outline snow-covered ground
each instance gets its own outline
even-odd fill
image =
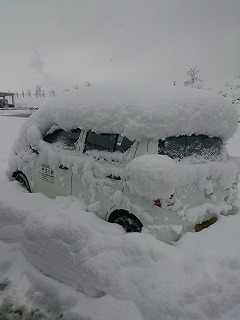
[[[24,118],[6,117],[1,115],[0,120],[0,286],[0,299],[10,296],[17,303],[22,303],[39,308],[52,319],[111,320],[173,320],[240,319],[240,212],[233,216],[222,217],[215,224],[199,233],[187,233],[173,246],[158,241],[146,234],[126,234],[120,227],[101,220],[91,213],[87,213],[77,199],[59,197],[53,201],[40,194],[28,194],[15,182],[9,182],[6,173],[9,152]],[[240,156],[240,130],[229,142],[228,148],[231,154]]]

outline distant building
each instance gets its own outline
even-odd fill
[[[14,97],[15,95],[14,93],[6,92],[0,92],[0,108],[14,108],[15,106],[15,101]]]

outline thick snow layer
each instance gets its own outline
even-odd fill
[[[199,233],[188,233],[174,245],[166,245],[145,234],[126,234],[119,226],[102,221],[93,214],[85,212],[81,203],[72,197],[59,198],[52,200],[40,194],[29,194],[15,182],[9,182],[6,173],[8,155],[13,141],[23,119],[2,117],[0,121],[0,240],[0,284],[7,284],[5,290],[0,292],[0,300],[9,295],[17,303],[25,303],[38,307],[53,319],[74,320],[191,320],[240,320],[240,235],[239,231],[240,213],[227,217],[221,216],[217,223]],[[240,139],[239,134],[228,143],[236,155],[240,156]]]
[[[126,167],[126,172],[125,174],[129,181],[127,180],[130,192],[134,192],[141,197],[145,197],[151,200],[159,198],[164,199],[168,199],[175,191],[177,184],[177,163],[173,160],[167,156],[155,155],[145,155],[136,158],[129,163]]]
[[[33,114],[26,123],[22,131],[26,131],[25,137],[27,137],[27,131],[33,124],[42,134],[52,125],[59,125],[62,129],[80,128],[84,130],[92,130],[96,132],[117,133],[127,137],[132,140],[139,140],[146,138],[164,139],[169,136],[173,136],[199,134],[204,134],[212,137],[216,136],[226,140],[232,137],[237,127],[237,112],[227,99],[209,92],[202,90],[186,88],[170,88],[162,90],[146,90],[138,91],[134,89],[122,90],[110,90],[95,88],[91,87],[63,94],[53,99],[49,99],[45,107],[42,108]]]
[[[3,175],[0,180],[5,186],[5,192],[1,191],[0,202],[1,211],[0,220],[0,263],[0,280],[9,283],[6,291],[2,296],[10,295],[22,302],[26,302],[50,311],[57,318],[62,312],[67,320],[71,314],[77,314],[80,319],[85,317],[93,320],[132,319],[136,320],[177,319],[185,320],[234,319],[224,316],[240,305],[240,268],[239,231],[240,215],[221,218],[214,226],[198,234],[190,233],[174,246],[167,245],[143,234],[125,234],[119,226],[106,223],[92,214],[83,211],[79,202],[72,198],[59,198],[52,200],[37,194],[29,194],[22,190],[15,182],[9,183]],[[15,193],[15,201],[13,204],[11,193]]]
[[[149,91],[145,94],[134,91],[126,93],[123,89],[109,93],[92,88],[82,88],[73,96],[68,93],[61,98],[50,99],[53,103],[37,111],[25,122],[15,143],[9,163],[11,173],[18,170],[25,172],[33,164],[38,156],[39,163],[44,163],[54,168],[58,168],[60,164],[67,167],[71,167],[74,178],[82,176],[91,194],[89,210],[97,213],[105,205],[96,197],[100,193],[114,200],[115,204],[119,203],[120,195],[116,196],[113,182],[105,177],[110,176],[122,177],[121,182],[126,180],[126,185],[119,185],[119,193],[124,186],[128,186],[130,193],[126,192],[123,199],[128,206],[132,205],[131,198],[131,193],[149,200],[148,209],[153,204],[152,200],[161,199],[162,207],[170,207],[169,199],[174,196],[171,209],[177,213],[184,225],[188,227],[192,222],[192,228],[198,222],[202,222],[210,211],[215,215],[228,212],[232,209],[231,204],[235,206],[232,186],[238,176],[239,170],[237,163],[232,160],[227,160],[227,156],[220,162],[198,163],[192,164],[186,160],[177,162],[165,156],[157,155],[146,155],[136,158],[127,165],[126,170],[121,165],[120,157],[127,157],[126,155],[114,154],[108,155],[110,161],[94,161],[98,151],[91,151],[91,156],[82,155],[73,151],[65,151],[50,146],[42,140],[43,134],[51,132],[59,127],[67,130],[79,127],[83,129],[92,128],[97,132],[102,124],[101,132],[116,132],[125,135],[128,131],[128,137],[139,139],[143,136],[152,137],[148,130],[155,130],[158,137],[164,138],[167,131],[161,136],[159,132],[171,128],[176,135],[182,130],[181,134],[201,133],[210,135],[217,135],[217,131],[225,127],[235,131],[235,124],[234,110],[231,105],[227,106],[227,100],[222,97],[213,95],[208,92],[186,88],[181,90],[174,88],[163,93]],[[202,202],[188,201],[194,209],[194,215],[181,197],[194,187],[195,194],[199,193],[203,195]],[[220,185],[223,190],[230,189],[223,194],[215,196],[215,201],[212,197],[214,206],[199,206],[206,202],[205,195],[209,195]],[[145,225],[143,220],[144,228],[156,228],[157,223],[148,221]],[[209,125],[209,130],[215,130],[215,134],[211,131],[205,131],[211,113],[213,116]],[[178,121],[182,116],[185,122],[181,128]],[[138,212],[145,212],[147,207],[141,207],[138,203],[139,208]],[[219,202],[228,197],[228,206]],[[195,129],[194,133],[192,129],[192,119]],[[39,156],[32,152],[38,150]],[[222,138],[228,134],[222,132]],[[63,185],[65,179],[60,177]],[[198,122],[194,117],[198,114]],[[145,104],[149,102],[147,110]],[[182,193],[178,192],[182,187]],[[182,113],[180,118],[179,109]],[[175,113],[176,119],[172,118]]]
[[[197,164],[192,164],[185,161],[176,162],[167,156],[155,155],[145,155],[136,158],[127,164],[125,172],[126,182],[131,192],[136,194],[140,197],[144,197],[153,200],[159,198],[162,200],[168,200],[175,191],[181,188],[185,188],[185,193],[187,188],[196,185],[201,190],[205,190],[209,194],[213,192],[213,183],[217,182],[224,189],[230,189],[237,178],[240,171],[240,162],[238,158],[219,162],[212,162]]]

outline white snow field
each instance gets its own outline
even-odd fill
[[[118,320],[198,320],[217,319],[221,320],[240,319],[240,212],[234,215],[220,218],[214,225],[198,233],[187,233],[177,242],[170,246],[146,234],[126,234],[120,226],[108,223],[96,217],[93,213],[85,212],[84,208],[76,198],[68,197],[60,197],[52,200],[40,194],[29,194],[15,182],[10,182],[6,174],[8,159],[13,141],[17,136],[20,127],[26,119],[0,116],[0,284],[0,300],[10,296],[16,304],[22,303],[39,308],[46,314],[45,319]],[[240,131],[229,142],[228,149],[232,155],[240,156]]]

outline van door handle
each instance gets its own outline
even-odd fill
[[[33,153],[39,154],[39,152],[35,149],[33,149],[30,145],[30,149],[31,149]]]
[[[69,168],[65,166],[61,165],[59,165],[59,168],[64,170],[68,170]]]

